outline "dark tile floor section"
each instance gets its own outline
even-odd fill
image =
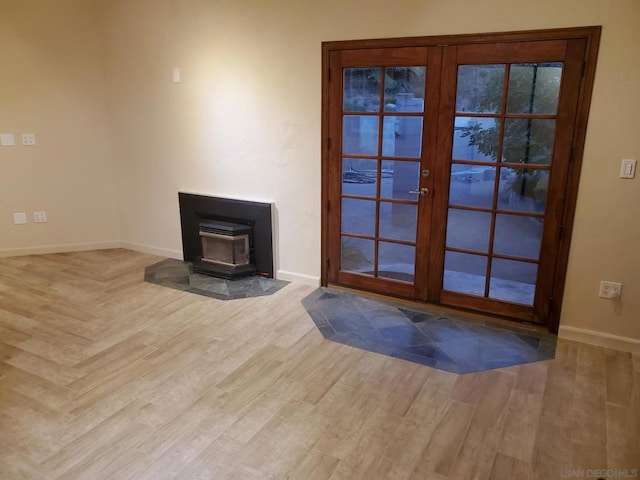
[[[167,259],[145,268],[145,281],[163,286],[223,300],[228,300],[270,295],[284,287],[290,282],[256,276],[251,276],[233,280],[227,280],[191,272],[189,263],[174,259]]]
[[[462,374],[544,360],[553,359],[555,355],[556,335],[515,327],[505,327],[452,314],[414,308],[320,287],[305,298],[302,303],[320,331],[326,339],[347,345],[455,373]]]

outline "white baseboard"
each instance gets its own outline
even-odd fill
[[[281,270],[276,271],[276,277],[277,279],[296,283],[300,283],[312,286],[318,287],[320,284],[320,277],[313,276]]]
[[[82,251],[99,250],[119,248],[124,247],[121,241],[108,241],[106,242],[93,242],[66,244],[40,246],[20,248],[0,249],[0,257],[8,257],[32,255],[36,255]]]
[[[120,246],[123,248],[135,251],[154,255],[182,260],[183,258],[183,252],[179,250],[166,249],[162,248],[155,247],[143,244],[133,243],[135,242],[122,241],[124,242],[120,242]]]
[[[558,337],[564,339],[571,340],[617,350],[634,353],[640,353],[640,339],[619,336],[601,332],[574,327],[560,325],[558,333]]]

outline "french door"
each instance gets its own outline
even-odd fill
[[[550,325],[553,293],[559,290],[563,225],[575,194],[571,189],[578,125],[589,39],[568,38],[521,41],[468,43],[456,45],[338,48],[326,52],[327,79],[324,95],[325,144],[323,174],[325,283],[334,283],[377,292],[477,310]]]
[[[335,205],[330,218],[331,254],[331,278],[338,283],[413,298],[425,298],[427,268],[415,268],[428,265],[431,217],[432,210],[427,199],[433,187],[433,172],[436,152],[432,145],[436,142],[439,90],[430,86],[438,80],[442,52],[425,47],[409,48],[345,51],[332,56],[332,71],[341,72],[341,78],[332,84],[332,92],[339,101],[334,106],[331,139],[337,141],[330,160],[330,203]]]

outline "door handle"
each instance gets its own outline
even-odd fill
[[[428,188],[424,187],[417,190],[412,190],[407,193],[413,194],[417,194],[421,196],[428,196],[430,192]]]

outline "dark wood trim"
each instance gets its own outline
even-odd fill
[[[564,63],[563,76],[558,107],[553,156],[554,160],[550,173],[547,198],[556,200],[547,204],[545,215],[544,235],[542,239],[535,303],[535,309],[542,318],[546,319],[545,323],[549,324],[554,286],[556,282],[556,267],[558,255],[558,250],[563,228],[563,222],[566,200],[568,193],[566,188],[571,161],[571,150],[573,142],[573,133],[575,129],[575,115],[579,96],[585,43],[584,38],[568,41],[567,56]],[[554,279],[551,282],[541,279]],[[559,163],[557,159],[566,159]]]
[[[342,50],[377,49],[424,46],[428,47],[435,46],[450,46],[476,44],[501,43],[554,40],[567,40],[577,38],[587,38],[596,43],[595,53],[597,54],[597,44],[600,36],[601,26],[582,26],[565,28],[483,33],[451,35],[425,36],[394,38],[385,38],[358,40],[335,41],[323,42],[322,46],[323,51]]]
[[[451,203],[448,207],[451,209],[471,211],[489,213],[493,213],[518,216],[523,216],[537,218],[542,218],[545,216],[543,214],[536,212],[527,211],[507,210],[498,208],[482,207],[465,205],[455,204]],[[497,184],[500,182],[494,182]]]
[[[381,117],[389,116],[394,117],[416,117],[416,112],[398,112],[394,111],[372,112],[361,112],[357,111],[345,110],[343,113],[346,115],[362,116]],[[400,157],[403,158],[412,158],[412,157]],[[414,159],[418,157],[413,157]],[[352,68],[351,66],[348,68]]]
[[[498,166],[503,167],[519,169],[548,170],[551,168],[551,164],[534,164],[530,163],[526,164],[519,163],[501,162],[493,162],[473,160],[460,160],[455,158],[450,162],[453,164],[460,165],[483,166],[492,167],[497,168]],[[503,128],[501,125],[501,129]]]
[[[341,236],[344,237],[355,238],[369,240],[373,241],[377,240],[381,242],[392,243],[410,246],[415,247],[416,243],[414,242],[403,240],[377,236],[366,235],[354,233],[348,233],[344,232],[346,233],[341,233]]]
[[[330,141],[329,122],[329,113],[328,108],[330,97],[329,93],[330,79],[330,50],[323,46],[322,51],[322,86],[321,99],[322,103],[321,124],[321,254],[320,281],[321,285],[327,285],[329,271],[328,267],[329,257],[329,232],[327,227],[330,221],[329,206],[329,153],[328,142]]]
[[[440,294],[440,304],[466,309],[480,311],[529,322],[537,323],[530,306],[514,304],[493,299],[472,296],[444,290]]]
[[[532,50],[529,46],[527,41],[523,41],[515,43],[492,43],[488,52],[485,44],[477,44],[473,45],[465,44],[463,49],[459,50],[457,61],[461,64],[481,64],[514,63],[514,57],[520,63],[529,62],[533,63],[540,62],[551,62],[563,60],[566,54],[566,40],[552,40],[542,41],[536,40],[536,48]]]
[[[413,298],[413,294],[414,288],[413,283],[392,280],[384,277],[375,277],[363,274],[359,274],[352,272],[340,271],[338,275],[337,281],[332,283],[346,286],[359,288],[370,291],[405,298]]]
[[[504,162],[500,164],[503,168],[504,167],[516,169],[541,170],[550,170],[551,166],[550,164],[537,164],[529,163],[525,164],[519,163]]]
[[[580,85],[572,147],[573,157],[570,163],[567,178],[565,206],[562,219],[563,229],[559,244],[554,279],[554,285],[551,296],[553,308],[549,315],[549,330],[553,333],[558,333],[562,301],[565,287],[565,283],[578,193],[578,187],[583,158],[587,127],[596,68],[601,32],[601,27],[597,27],[591,27],[578,38],[583,38],[586,43],[583,62],[583,74]]]
[[[419,64],[426,64],[425,46],[415,46],[395,48],[391,50],[388,48],[372,49],[368,49],[364,52],[360,50],[340,49],[342,54],[342,59],[344,63],[349,65],[349,68],[403,66],[412,65],[418,57],[425,57]]]
[[[502,114],[490,113],[486,113],[464,112],[456,111],[456,117],[490,118],[501,118],[499,117],[510,119],[531,119],[535,120],[540,119],[555,119],[557,115],[553,114],[538,114],[534,113],[530,114],[526,113],[506,113]]]
[[[419,197],[418,216],[418,227],[416,239],[416,266],[414,298],[427,301],[429,291],[430,260],[432,239],[430,230],[433,223],[434,210],[432,206],[436,179],[437,151],[431,145],[436,145],[438,138],[438,119],[440,103],[440,88],[442,65],[442,47],[430,47],[428,55],[425,104],[423,127],[422,160],[421,169],[430,171],[428,177],[420,176],[420,188],[428,188],[431,193],[425,197]]]
[[[453,209],[479,212],[500,214],[536,218],[544,218],[544,214],[538,212],[528,211],[508,210],[499,208],[493,209],[486,207],[469,206],[465,205],[455,204],[449,204],[449,208]]]
[[[322,206],[326,220],[321,230],[326,236],[326,256],[322,260],[322,269],[325,274],[325,283],[336,279],[339,271],[340,247],[340,214],[341,206],[339,201],[341,185],[331,181],[331,179],[340,178],[342,145],[338,140],[341,136],[341,126],[338,122],[331,123],[331,119],[340,118],[342,107],[342,94],[338,77],[341,73],[340,68],[340,60],[341,52],[333,51],[328,53],[328,74],[322,77],[327,81],[326,91],[329,108],[323,108],[323,122],[326,122],[326,138],[323,137],[322,148],[324,152],[323,159],[324,185],[325,201]],[[329,102],[329,97],[336,98],[337,101]],[[335,259],[331,263],[330,259]]]
[[[440,85],[440,95],[438,107],[436,146],[436,157],[433,172],[432,222],[429,228],[430,239],[428,289],[426,300],[432,303],[441,303],[440,294],[442,289],[445,255],[444,247],[446,238],[447,210],[450,181],[449,160],[452,156],[452,149],[454,127],[455,101],[457,82],[457,72],[443,67],[456,61],[457,47],[443,48]]]
[[[446,247],[446,251],[450,252],[466,254],[487,257],[516,261],[527,263],[537,264],[539,260],[530,258],[496,253],[495,252],[490,255],[486,252],[481,252],[472,250],[453,247]]]
[[[407,162],[419,162],[420,158],[416,157],[404,157],[390,156],[384,155],[380,157],[385,160]],[[345,158],[361,159],[370,160],[375,160],[376,155],[369,155],[347,154],[343,154],[342,157]],[[416,117],[415,113],[412,117]]]

